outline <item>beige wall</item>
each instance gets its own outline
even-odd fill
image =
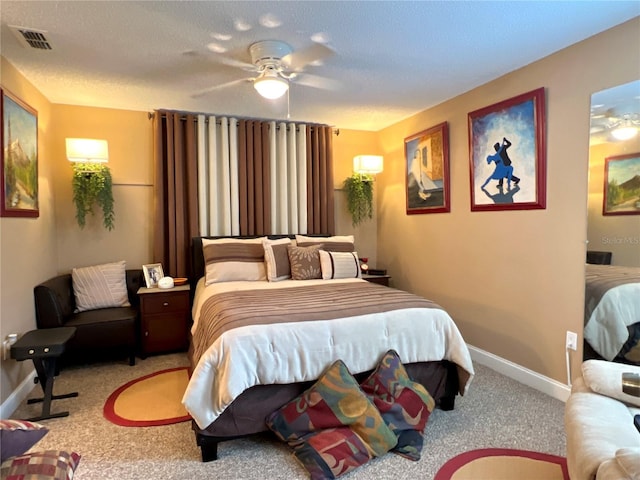
[[[586,240],[586,212],[590,97],[593,92],[636,79],[640,70],[639,17],[629,22],[584,41],[442,104],[411,117],[380,132],[380,142],[385,158],[385,172],[379,176],[378,262],[387,266],[397,286],[435,300],[451,312],[467,343],[563,383],[567,381],[565,362],[565,333],[569,330],[582,334]],[[547,176],[547,206],[545,210],[494,212],[471,212],[467,123],[467,113],[542,86],[546,88]],[[405,216],[403,139],[407,136],[447,120],[450,128],[451,189],[451,213]],[[582,354],[581,348],[571,356],[572,371],[578,372]]]
[[[640,152],[640,136],[624,142],[606,143],[590,147],[589,156],[588,211],[588,226],[587,233],[589,250],[606,251],[612,251],[612,265],[640,266],[640,215],[626,215],[602,216],[605,160],[609,156],[636,154]]]
[[[54,211],[55,192],[52,185],[54,165],[49,153],[53,142],[53,124],[51,104],[10,64],[1,57],[0,72],[0,82],[1,86],[38,111],[38,174],[39,218],[0,218],[0,339],[4,340],[9,333],[22,333],[35,328],[35,316],[33,298],[33,287],[42,280],[54,276],[57,270],[56,247],[56,225]],[[4,402],[7,398],[33,368],[32,362],[19,362],[9,359],[0,361],[0,401]]]

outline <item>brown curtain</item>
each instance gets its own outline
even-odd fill
[[[328,234],[333,235],[335,231],[334,210],[334,200],[332,142],[333,129],[328,126],[310,126],[307,130],[307,215],[308,224],[307,229],[309,234]]]
[[[187,277],[190,273],[190,248],[191,238],[198,235],[197,161],[196,115],[165,111],[156,111],[154,118],[154,134],[155,180],[154,197],[155,211],[153,256],[155,262],[162,263],[164,274],[179,277]]]
[[[270,203],[271,191],[270,185],[269,132],[269,123],[255,120],[239,120],[238,125],[238,145],[239,151],[238,160],[240,235],[267,235],[271,233],[271,207]]]

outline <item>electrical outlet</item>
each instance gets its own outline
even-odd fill
[[[577,335],[575,332],[567,331],[566,334],[566,348],[569,349],[576,351],[577,349]]]

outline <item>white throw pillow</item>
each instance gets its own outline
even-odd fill
[[[629,372],[640,374],[640,367],[601,360],[588,360],[582,363],[582,372],[585,383],[589,389],[596,393],[616,399],[628,404],[640,407],[640,397],[630,395],[623,392],[622,387],[622,373]]]
[[[320,249],[320,261],[323,280],[324,279],[361,278],[361,273],[357,252],[328,252]]]
[[[84,311],[105,308],[130,306],[126,283],[126,262],[124,261],[72,269],[72,281],[74,294],[76,302],[76,313]]]

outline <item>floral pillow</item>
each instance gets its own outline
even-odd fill
[[[293,449],[296,456],[310,474],[312,480],[333,479],[358,467],[374,457],[382,455],[395,446],[397,441],[393,431],[386,424],[376,408],[361,390],[357,382],[342,361],[338,360],[326,370],[316,383],[298,397],[266,417],[266,424],[281,440],[286,441]]]
[[[318,279],[322,278],[322,273],[321,268],[319,251],[323,246],[321,243],[316,245],[307,247],[292,246],[288,246],[287,249],[290,265],[291,273],[292,280],[301,280]]]
[[[412,460],[419,460],[423,446],[423,436],[427,421],[435,406],[435,402],[424,386],[411,380],[402,364],[399,356],[395,351],[391,350],[385,354],[372,374],[359,385],[381,413],[384,420],[397,437],[397,445],[392,451]]]

